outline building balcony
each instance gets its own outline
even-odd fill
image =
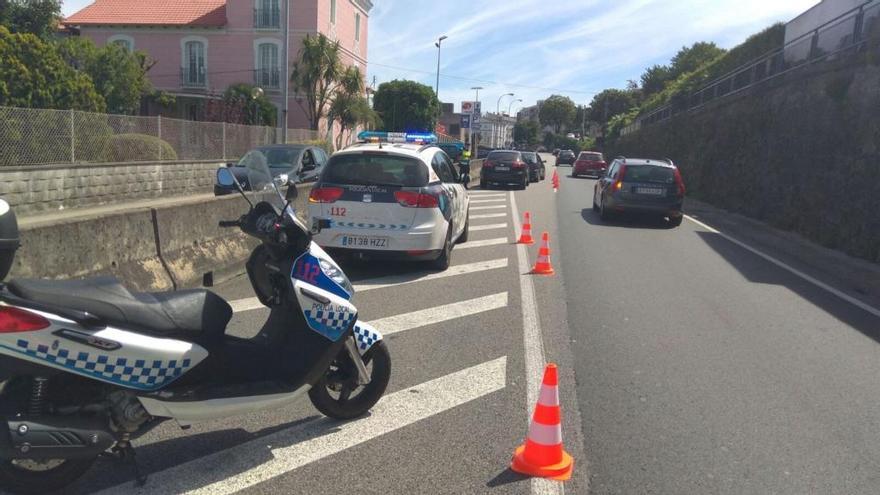
[[[204,66],[199,67],[184,67],[180,69],[180,85],[184,88],[206,88],[206,70]]]
[[[254,28],[261,29],[280,29],[280,9],[254,9]]]
[[[277,68],[271,68],[267,69],[260,69],[254,70],[254,85],[263,88],[263,89],[276,90],[280,88],[280,70]]]

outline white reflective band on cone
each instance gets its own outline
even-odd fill
[[[538,403],[545,406],[558,406],[559,402],[558,387],[542,385],[538,399]]]
[[[542,445],[549,446],[560,445],[562,441],[561,425],[546,425],[539,423],[533,421],[530,426],[528,436],[529,440]]]

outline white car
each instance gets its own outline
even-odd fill
[[[430,260],[436,268],[443,270],[449,267],[453,246],[468,239],[469,197],[450,158],[440,148],[430,144],[365,142],[356,144],[334,154],[327,163],[322,174],[309,195],[309,213],[313,224],[322,223],[322,227],[312,240],[331,252],[353,254],[359,257],[375,259],[391,258],[395,259]]]

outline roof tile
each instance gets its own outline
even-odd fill
[[[226,0],[98,0],[64,20],[64,24],[73,25],[158,25],[214,26],[218,27],[226,25]]]

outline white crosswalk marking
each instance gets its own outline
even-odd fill
[[[507,195],[503,193],[487,194],[483,193],[485,194],[473,195],[474,199],[479,199],[477,200],[492,198],[506,197]]]
[[[486,214],[470,215],[469,218],[470,220],[478,219],[499,218],[508,216],[507,215],[507,213],[489,213],[491,214]]]
[[[386,288],[393,286],[438,279],[480,272],[495,269],[504,268],[508,266],[508,258],[497,259],[453,266],[442,272],[423,274],[411,274],[395,275],[365,280],[354,284],[355,292],[362,292],[370,290]]]
[[[492,295],[435,307],[403,314],[388,317],[368,322],[384,335],[388,335],[408,330],[485,312],[508,306],[508,293],[504,292]]]
[[[256,297],[247,298],[233,301],[228,302],[232,308],[234,313],[248,311],[265,307]]]
[[[505,202],[508,200],[504,198],[499,198],[497,199],[493,199],[477,200],[475,199],[470,201],[470,204],[481,204],[492,203]]]
[[[495,206],[480,206],[472,207],[471,206],[470,211],[478,211],[489,210],[502,209],[506,209],[509,207],[506,205],[497,205]]]
[[[496,224],[481,225],[477,226],[473,225],[469,227],[469,231],[482,231],[489,230],[504,229],[508,227],[508,223],[500,223]]]
[[[176,493],[199,494],[233,494],[360,444],[503,389],[506,385],[506,356],[384,396],[372,410],[370,415],[355,421],[343,422],[322,418],[251,440],[228,449],[181,464],[151,475],[149,483],[139,488],[133,488],[129,481],[98,493],[102,495],[119,494],[161,494]]]
[[[496,238],[494,239],[483,240],[477,241],[469,241],[463,244],[457,245],[455,248],[456,251],[464,249],[478,248],[492,246],[497,245],[508,244],[509,240],[506,238]]]

